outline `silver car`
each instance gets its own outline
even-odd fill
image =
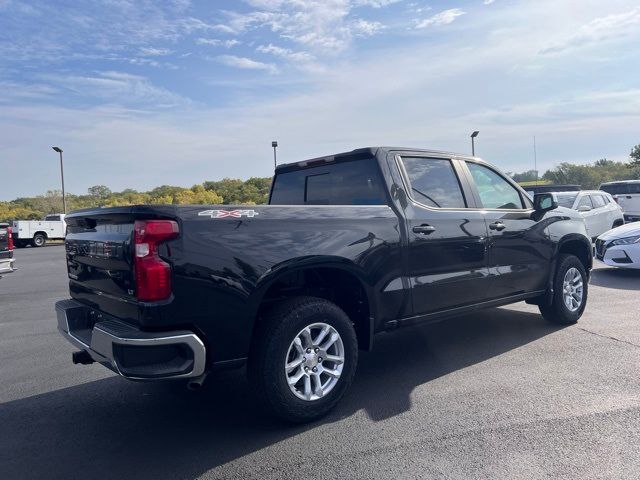
[[[559,205],[576,210],[584,218],[588,235],[593,239],[613,228],[617,227],[624,224],[624,215],[622,210],[609,193],[598,190],[584,190],[577,192],[557,192],[556,195]]]

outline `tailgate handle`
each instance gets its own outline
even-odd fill
[[[413,227],[412,230],[414,233],[427,235],[434,232],[436,229],[435,227],[427,224],[423,224],[423,225]]]

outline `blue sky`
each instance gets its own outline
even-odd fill
[[[163,184],[185,185],[226,177],[270,176],[272,172],[271,139],[279,140],[279,161],[288,162],[368,145],[402,145],[468,152],[470,131],[480,130],[476,153],[507,171],[522,171],[533,167],[532,136],[537,137],[539,170],[546,169],[562,161],[587,162],[606,157],[623,161],[632,146],[640,142],[640,7],[637,0],[535,0],[459,0],[455,1],[333,0],[157,1],[131,0],[41,1],[0,0],[0,169],[2,176],[0,200],[37,194],[59,187],[57,156],[50,147],[59,144],[65,151],[66,190],[83,194],[90,185],[105,184],[117,191],[128,187],[142,190]]]

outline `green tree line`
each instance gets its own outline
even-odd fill
[[[267,200],[272,179],[255,177],[247,180],[231,179],[227,178],[219,181],[207,181],[189,188],[164,185],[145,192],[128,189],[118,192],[113,192],[105,185],[97,185],[90,187],[85,195],[66,194],[67,211],[96,207],[122,206],[144,204],[264,204]],[[20,198],[10,201],[0,201],[0,221],[11,221],[19,219],[42,219],[46,214],[62,212],[62,196],[60,190],[51,190],[42,195]]]

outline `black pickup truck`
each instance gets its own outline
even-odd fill
[[[247,365],[250,381],[262,399],[278,416],[291,421],[308,421],[323,415],[340,400],[355,374],[359,349],[371,350],[376,334],[400,327],[521,301],[537,304],[546,320],[565,324],[577,322],[585,307],[593,251],[582,219],[574,211],[559,207],[552,193],[539,194],[532,201],[516,183],[482,160],[454,154],[414,149],[373,147],[276,167],[268,206],[132,206],[80,211],[67,215],[66,251],[71,298],[56,304],[59,331],[80,350],[72,356],[75,363],[99,362],[126,378],[138,380],[184,378],[196,389],[210,371]]]

